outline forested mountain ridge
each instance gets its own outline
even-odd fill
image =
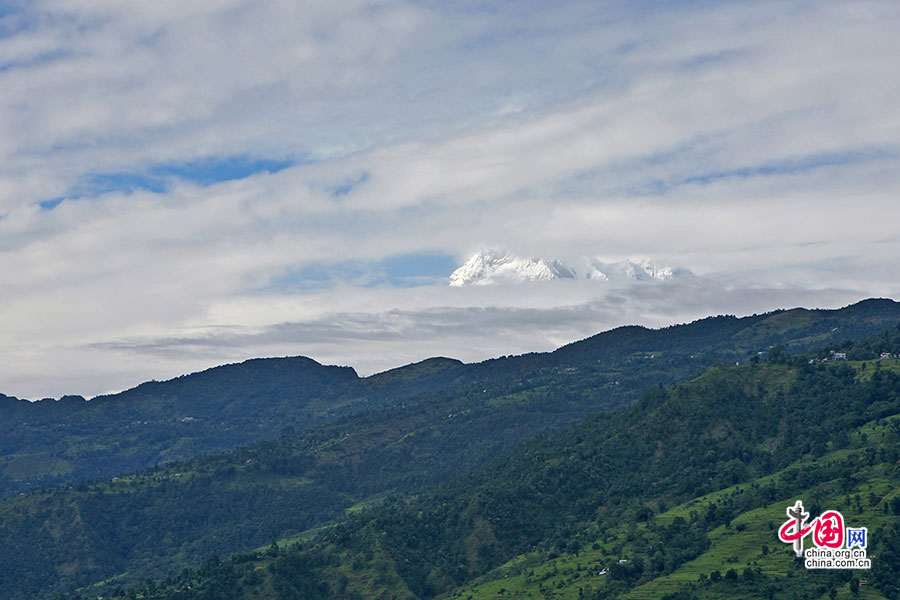
[[[482,600],[500,598],[665,598],[670,599],[856,597],[860,576],[870,583],[862,598],[900,598],[900,536],[900,363],[893,360],[866,365],[855,363],[749,365],[716,368],[687,383],[650,392],[636,405],[593,416],[552,438],[537,439],[484,467],[417,498],[366,512],[304,544],[206,562],[201,569],[113,595],[153,600],[218,598],[225,599],[445,598]],[[802,497],[813,516],[828,508],[841,510],[851,526],[869,526],[872,571],[806,571],[774,534],[784,519],[784,508]]]
[[[897,305],[889,301],[869,301],[838,311],[788,311],[745,318],[717,317],[657,331],[634,327],[621,328],[549,353],[497,359],[469,366],[450,359],[433,359],[360,380],[348,369],[337,369],[345,383],[336,387],[326,381],[319,389],[323,406],[360,406],[309,430],[282,430],[278,439],[115,479],[35,491],[0,502],[0,542],[6,574],[0,581],[0,597],[14,599],[62,591],[126,573],[123,583],[196,564],[209,553],[230,554],[340,518],[345,509],[394,493],[421,490],[471,470],[536,435],[556,431],[588,414],[632,402],[645,388],[686,378],[709,363],[756,356],[759,339],[773,339],[801,348],[819,339],[843,339],[891,319]],[[231,368],[271,367],[289,373],[295,368],[317,374],[328,369],[307,359],[249,361]],[[252,381],[244,392],[237,385],[233,403],[254,391]],[[157,403],[159,383],[142,386]],[[746,347],[729,341],[740,336],[750,339]],[[288,393],[280,406],[289,411],[293,401]],[[266,396],[246,405],[273,404]],[[275,386],[275,375],[262,384]]]
[[[633,402],[650,385],[674,383],[717,362],[745,361],[749,356],[779,343],[794,352],[862,337],[900,321],[900,302],[872,299],[837,310],[794,309],[741,318],[721,316],[656,330],[631,325],[605,332],[548,353],[535,353],[466,364],[450,359],[432,359],[362,379],[349,367],[325,367],[305,357],[248,360],[161,382],[149,382],[118,394],[98,397],[88,402],[77,395],[31,403],[0,394],[0,498],[37,485],[50,485],[135,472],[154,465],[277,437],[284,427],[302,430],[373,409],[424,402],[451,402],[461,397],[509,398],[521,392],[536,393],[551,386],[555,391],[567,387],[566,379],[579,379],[574,387],[592,390],[560,420],[569,421],[587,413]]]
[[[305,433],[285,434],[278,440],[111,481],[32,493],[0,504],[4,528],[0,542],[10,580],[3,597],[17,598],[18,590],[46,590],[48,580],[61,590],[129,571],[121,583],[197,563],[204,554],[257,545],[339,516],[342,509],[380,490],[416,490],[448,478],[464,462],[469,469],[478,465],[462,451],[473,441],[508,436],[513,414],[525,415],[548,402],[540,398],[492,406],[488,401],[458,421],[448,417],[442,404],[402,408],[395,407],[357,416]],[[401,556],[398,574],[409,580],[409,593],[424,596],[428,588],[414,575],[423,556],[453,556],[448,547],[422,552],[427,536],[460,534],[468,567],[447,581],[464,582],[506,555],[548,540],[567,540],[585,518],[583,514],[554,514],[562,506],[590,506],[591,499],[579,499],[577,480],[621,497],[617,504],[628,506],[629,486],[670,505],[684,494],[726,486],[745,477],[763,476],[775,456],[780,462],[827,450],[828,444],[843,444],[847,434],[840,432],[867,417],[865,410],[848,422],[847,409],[864,407],[846,402],[854,394],[887,394],[883,403],[871,402],[867,410],[889,414],[894,383],[883,361],[872,362],[857,381],[853,369],[839,364],[817,365],[782,355],[778,359],[801,365],[752,365],[712,371],[670,391],[655,390],[633,407],[591,417],[574,429],[531,443],[478,472],[464,476],[436,493],[437,512],[426,503],[414,515],[388,510],[374,526],[368,521],[350,527],[349,539],[373,527],[396,532],[391,541],[418,544],[416,549],[393,548],[390,553]],[[770,402],[800,402],[825,390],[843,392],[833,416],[841,426],[830,432],[830,422],[817,414],[796,413],[796,421],[814,423],[807,443],[796,446],[793,429],[777,425],[784,411],[763,411],[755,397]],[[605,439],[616,466],[603,472],[620,475],[618,480],[596,480],[596,467],[584,468],[584,460],[599,453],[589,445]],[[717,446],[722,459],[700,467],[689,463],[680,471],[676,462],[694,454],[696,444]],[[465,535],[459,524],[428,521],[459,510],[477,527]],[[550,465],[556,474],[544,483],[535,479],[535,464]],[[879,345],[900,343],[900,329],[878,335]],[[629,515],[614,505],[604,507],[612,524]],[[694,426],[713,415],[739,421],[702,427]],[[530,531],[523,545],[512,544],[506,532]],[[352,564],[362,565],[366,577],[369,552],[363,549],[362,558],[347,554]],[[533,489],[547,490],[548,497],[534,505]],[[495,524],[496,514],[517,516],[511,522]],[[658,465],[649,471],[641,457]],[[645,471],[635,474],[632,464],[640,464]],[[758,438],[779,431],[775,440]],[[365,588],[360,591],[365,598],[376,590]],[[41,564],[45,570],[35,574],[34,564]],[[733,447],[722,446],[725,440],[734,440]]]
[[[687,384],[649,393],[639,404],[615,412],[589,417],[585,422],[550,439],[536,442],[445,488],[423,503],[373,514],[366,524],[340,526],[327,536],[322,546],[340,552],[346,548],[390,557],[397,575],[394,583],[411,597],[428,598],[444,593],[537,546],[549,552],[578,547],[578,533],[592,527],[599,531],[648,516],[646,509],[683,502],[694,497],[772,474],[806,457],[821,457],[830,449],[847,448],[854,429],[900,412],[900,377],[887,369],[861,381],[849,365],[805,365],[791,368],[777,365],[734,367],[715,370]],[[888,466],[900,458],[895,447],[885,446],[879,458]],[[710,526],[721,524],[725,517],[714,512],[707,518]],[[844,468],[842,477],[851,476],[855,469],[853,463]],[[839,475],[825,470],[829,480]]]
[[[98,397],[88,402],[80,397],[64,397],[58,401],[48,400],[33,403],[0,397],[0,492],[7,495],[32,485],[75,481],[139,470],[148,466],[271,437],[285,426],[305,428],[328,420],[331,416],[363,408],[347,397],[348,387],[360,380],[351,368],[323,366],[306,357],[249,360],[239,364],[222,366],[163,382],[150,381],[118,394]]]

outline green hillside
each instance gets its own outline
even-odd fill
[[[586,528],[581,534],[585,546],[577,553],[563,551],[551,559],[553,553],[537,552],[521,554],[469,585],[445,596],[449,599],[540,598],[570,599],[597,598],[655,599],[660,598],[831,598],[832,589],[836,598],[893,598],[900,555],[896,554],[897,529],[900,524],[900,473],[894,464],[869,458],[900,442],[900,419],[893,417],[859,427],[852,435],[848,448],[829,451],[815,459],[804,458],[773,474],[698,497],[647,518],[608,529]],[[868,527],[874,565],[872,570],[814,571],[803,568],[791,549],[777,539],[776,531],[785,519],[784,509],[800,497],[816,511],[839,507],[849,526]],[[710,528],[709,514],[714,511],[727,513],[727,522]],[[817,484],[797,484],[798,473]],[[869,581],[860,593],[858,579]],[[628,571],[638,564],[640,572]],[[620,567],[618,560],[629,561]]]
[[[570,434],[539,439],[478,472],[486,463],[537,436],[551,435],[590,414],[633,403],[644,390],[690,376],[706,363],[730,361],[737,353],[755,360],[759,351],[735,345],[734,339],[762,328],[769,337],[773,319],[786,333],[779,339],[797,350],[819,331],[862,331],[890,318],[898,305],[889,301],[867,301],[839,311],[788,311],[739,319],[716,317],[662,330],[626,327],[544,354],[526,355],[467,365],[448,359],[434,359],[360,380],[348,369],[326,368],[304,358],[255,361],[143,387],[144,400],[106,399],[71,405],[108,414],[166,402],[171,415],[204,405],[208,411],[178,426],[202,425],[224,437],[230,418],[260,409],[270,428],[281,426],[269,441],[106,479],[32,490],[0,502],[0,553],[7,576],[0,580],[0,596],[11,599],[69,591],[104,579],[120,586],[200,564],[207,555],[243,552],[277,539],[308,539],[306,532],[343,519],[367,519],[373,510],[399,531],[395,552],[404,557],[392,567],[410,595],[428,596],[447,591],[546,539],[562,539],[587,516],[557,512],[582,490],[571,487],[570,478],[605,491],[574,502],[579,511],[605,509],[618,519],[624,515],[602,494],[652,496],[669,503],[706,486],[723,486],[768,472],[804,449],[774,445],[719,449],[729,459],[683,464],[677,478],[670,471],[697,441],[695,419],[711,417],[705,409],[661,412],[653,423],[629,424],[627,419],[651,417],[643,410],[671,394],[692,394],[707,387],[738,401],[733,410],[755,426],[774,427],[773,415],[748,411],[760,390],[786,386],[812,366],[748,366],[736,371],[749,381],[715,380],[717,370],[669,393],[659,388],[631,409],[593,416],[579,426],[578,452],[560,460],[558,444]],[[426,501],[412,521],[400,509],[411,496],[457,477],[438,492],[442,502],[466,518],[444,524]],[[597,479],[597,467],[578,462],[597,455],[617,462],[620,480]],[[664,440],[675,422],[682,436],[668,443],[680,449],[669,459],[659,446],[648,446],[648,433]],[[324,411],[324,422],[312,427],[284,428],[302,410]],[[422,537],[420,547],[438,544],[443,562],[432,564],[419,549],[402,544]],[[100,458],[123,436],[87,437]],[[350,532],[339,527],[327,535],[345,535],[351,553],[368,524]],[[642,455],[664,472],[645,482],[638,466]],[[736,424],[720,424],[721,433],[698,439],[713,448]],[[544,462],[546,453],[548,480],[533,481],[532,461]],[[614,430],[624,441],[604,441],[602,450],[588,448]],[[283,387],[293,379],[290,389],[310,392],[303,403]],[[20,456],[6,459],[6,469],[23,469]],[[192,404],[189,393],[206,393],[206,400]],[[150,440],[132,436],[139,448],[151,448]],[[564,470],[579,465],[591,476]],[[771,359],[785,360],[785,354],[776,348]],[[863,376],[875,381],[874,365]],[[486,488],[472,497],[471,485]],[[371,563],[367,553],[355,562]],[[456,542],[441,537],[458,533]],[[165,446],[165,435],[153,442]]]
[[[359,379],[351,368],[325,367],[309,359],[303,357],[247,361],[240,364],[223,366],[164,382],[148,382],[120,394],[98,397],[88,402],[78,396],[32,403],[0,396],[0,494],[8,495],[33,486],[83,480],[136,471],[153,465],[271,437],[285,426],[305,428],[362,408],[349,390]]]
[[[480,469],[444,485],[432,493],[366,511],[308,541],[207,563],[198,571],[122,591],[119,597],[176,598],[761,598],[899,597],[900,543],[895,532],[900,520],[900,375],[886,365],[862,369],[862,363],[821,363],[788,360],[789,364],[757,364],[713,369],[685,384],[653,390],[633,406],[595,416],[551,438],[538,439]],[[869,527],[873,567],[870,573],[811,571],[801,568],[774,533],[785,518],[785,507],[801,497],[813,515],[830,508],[841,510],[851,526]],[[870,584],[854,592],[861,574]]]

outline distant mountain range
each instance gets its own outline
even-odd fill
[[[570,279],[579,279],[610,282],[660,281],[681,277],[689,277],[693,274],[687,269],[673,267],[648,259],[638,261],[626,260],[615,262],[605,262],[595,257],[583,257],[572,263],[553,258],[522,258],[499,248],[478,251],[450,275],[449,286],[485,285],[545,280]]]

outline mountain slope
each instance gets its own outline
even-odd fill
[[[272,437],[283,427],[305,428],[363,408],[353,395],[359,379],[351,368],[323,366],[308,358],[259,359],[218,367],[165,382],[148,382],[119,394],[98,397],[88,402],[80,397],[65,397],[58,401],[48,400],[32,403],[7,397],[0,399],[0,493],[7,495],[34,485],[81,480],[139,470],[160,463]]]
[[[674,503],[784,468],[805,454],[824,452],[827,443],[842,444],[849,428],[900,411],[900,378],[889,374],[867,383],[856,383],[853,370],[827,366],[793,371],[777,367],[730,369],[714,372],[669,392],[656,391],[634,406],[614,414],[600,415],[546,442],[532,444],[453,489],[449,488],[424,506],[376,516],[372,528],[389,532],[383,541],[395,563],[402,587],[416,597],[428,598],[483,573],[512,556],[540,544],[548,550],[571,541],[572,534],[594,522],[599,529],[614,526],[645,503]],[[333,534],[332,541],[340,547],[361,547],[373,541],[357,524]]]
[[[896,545],[900,516],[893,508],[900,488],[900,475],[891,463],[900,435],[900,421],[895,417],[867,424],[850,433],[847,448],[829,451],[817,458],[802,458],[775,473],[700,496],[641,521],[631,520],[604,531],[593,529],[584,532],[583,549],[576,553],[565,550],[551,558],[549,553],[534,552],[518,556],[472,585],[456,591],[447,598],[496,599],[501,588],[508,597],[541,597],[541,590],[552,589],[555,598],[630,598],[634,599],[739,597],[743,598],[826,597],[833,587],[840,598],[882,598],[895,596],[900,554]],[[798,498],[806,499],[813,515],[829,508],[840,507],[848,525],[869,527],[869,554],[874,564],[871,570],[810,571],[802,569],[790,549],[778,540],[773,527],[784,521],[784,509]],[[689,546],[671,534],[681,530],[697,543],[690,553],[678,560],[674,552]],[[620,556],[643,569],[639,575],[617,567]],[[707,520],[712,511],[727,513],[728,520],[717,524]],[[869,588],[864,594],[852,593],[860,578],[868,580]]]
[[[309,545],[239,558],[227,565],[232,585],[223,587],[221,598],[294,597],[303,588],[314,598],[431,597],[659,598],[671,593],[680,598],[781,597],[781,593],[820,598],[832,587],[847,590],[852,573],[809,573],[795,568],[768,523],[781,524],[785,507],[802,495],[813,513],[829,508],[840,508],[853,526],[870,524],[875,565],[868,579],[888,598],[894,597],[900,557],[891,541],[900,522],[900,474],[896,467],[900,429],[900,364],[894,362],[859,376],[861,365],[744,366],[717,369],[671,390],[657,390],[632,407],[591,418],[551,439],[540,440],[407,505],[376,509],[330,531]],[[222,584],[221,578],[186,575],[196,588]],[[171,586],[152,598],[174,598]],[[281,591],[268,596],[266,586]]]

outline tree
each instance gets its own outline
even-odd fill
[[[768,354],[768,362],[775,364],[783,364],[787,358],[787,354],[784,346],[779,344],[769,349]]]

